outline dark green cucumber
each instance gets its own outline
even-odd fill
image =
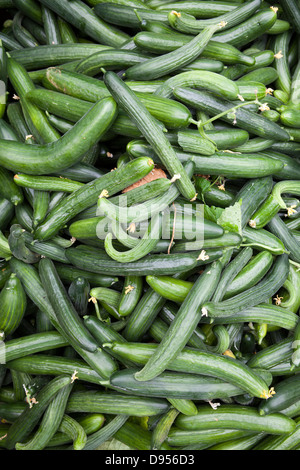
[[[113,27],[108,26],[107,24],[96,16],[93,10],[84,3],[79,0],[72,0],[71,4],[66,0],[43,0],[41,3],[53,11],[58,15],[77,28],[83,33],[85,33],[97,42],[101,44],[106,44],[110,46],[117,47],[129,38],[127,35],[121,31]]]
[[[70,299],[71,299],[76,311],[82,316],[86,314],[87,312],[89,296],[90,289],[90,285],[87,279],[83,277],[78,277],[73,281],[69,287],[68,292]]]
[[[131,394],[139,396],[166,398],[173,398],[197,400],[209,400],[226,398],[237,395],[242,392],[240,388],[215,378],[209,378],[205,376],[172,372],[164,372],[154,379],[147,381],[147,387],[142,383],[133,378],[138,369],[126,369],[112,375],[110,379],[110,383],[116,390],[127,394]]]
[[[103,378],[83,361],[78,359],[69,358],[61,356],[48,355],[44,354],[37,354],[31,355],[29,354],[24,357],[20,357],[10,361],[9,364],[11,369],[22,372],[27,371],[34,375],[52,375],[59,376],[65,374],[72,375],[76,369],[78,378],[78,379],[89,383],[98,384],[98,385]]]
[[[111,69],[117,69],[131,68],[131,66],[148,61],[149,57],[145,54],[139,52],[123,50],[109,50],[107,51],[103,51],[94,54],[84,59],[78,64],[76,68],[76,72],[84,74],[92,77],[100,73],[102,68]]]
[[[292,232],[277,214],[268,224],[267,226],[270,231],[282,241],[286,249],[289,251],[289,255],[291,259],[300,264],[300,248],[299,244],[297,240],[294,236]]]
[[[286,250],[282,241],[270,232],[266,230],[262,229],[254,229],[247,226],[243,229],[244,243],[247,246],[253,246],[257,251],[266,250],[275,255],[285,254]]]
[[[78,162],[84,153],[95,144],[111,125],[116,115],[116,104],[112,99],[108,98],[94,105],[88,113],[66,134],[57,141],[50,144],[30,146],[18,142],[6,141],[2,140],[1,145],[0,162],[6,168],[31,174],[46,174],[59,171],[61,169],[69,167]],[[72,150],[69,143],[72,142]],[[76,148],[76,153],[73,149]]]
[[[90,413],[96,412],[99,413],[104,412],[107,414],[122,414],[134,416],[151,416],[167,412],[169,408],[167,401],[160,399],[153,399],[141,397],[131,396],[110,392],[101,392],[93,390],[91,391],[81,391],[72,393],[68,402],[67,409],[66,408],[67,413],[85,412]]]
[[[213,35],[217,30],[221,29],[221,24],[213,23],[209,25],[192,40],[186,45],[176,50],[162,56],[156,57],[149,59],[144,63],[134,65],[125,71],[124,76],[128,79],[138,80],[147,79],[147,80],[156,79],[169,74],[189,64],[199,56]]]
[[[17,185],[23,187],[28,187],[35,190],[56,191],[72,192],[82,187],[84,184],[79,182],[70,180],[66,178],[51,177],[33,176],[22,174],[17,174],[14,176],[14,180]]]
[[[268,388],[264,380],[257,376],[253,370],[246,366],[241,362],[235,359],[229,357],[188,348],[184,348],[168,366],[168,370],[191,373],[210,376],[219,378],[236,386],[258,397],[265,396],[268,392]],[[110,349],[125,358],[131,360],[139,365],[143,365],[150,359],[159,345],[148,343],[112,343]]]
[[[259,368],[270,369],[278,364],[282,363],[290,359],[293,353],[292,342],[290,338],[288,338],[278,343],[273,345],[272,345],[260,351],[253,355],[247,363],[251,368]]]
[[[130,315],[136,306],[138,302],[142,292],[143,282],[142,277],[138,276],[125,276],[124,284],[122,292],[118,309],[120,315],[125,316]]]
[[[1,187],[0,192],[1,196],[12,203],[12,204],[17,205],[23,202],[24,198],[23,197],[22,190],[16,186],[16,185],[13,179],[13,174],[4,168],[2,166],[0,169],[0,183]]]
[[[135,44],[140,48],[155,53],[160,54],[172,51],[188,43],[192,39],[191,36],[179,34],[169,34],[171,33],[157,35],[157,34],[149,32],[140,32],[134,38]],[[222,43],[222,45],[215,40],[211,40],[202,53],[202,57],[204,57],[219,60],[226,64],[235,64],[254,65],[255,61],[253,58],[244,54],[234,47],[229,44]]]
[[[259,37],[271,28],[274,24],[277,18],[277,14],[271,9],[262,9],[248,19],[234,27],[227,30],[222,33],[220,33],[214,37],[214,40],[218,41],[222,43],[228,43],[234,46],[241,47],[248,44],[254,40]]]
[[[257,284],[265,275],[271,267],[273,260],[271,253],[267,251],[262,251],[253,258],[227,286],[224,296],[224,300],[238,294],[243,291]]]
[[[50,212],[41,226],[35,231],[35,237],[41,240],[50,238],[55,234],[70,220],[85,209],[91,206],[95,203],[97,198],[104,189],[111,195],[116,193],[132,184],[148,174],[153,168],[154,164],[152,160],[148,158],[143,158],[129,163],[124,166],[106,174],[105,176],[92,181],[76,191],[63,200]]]
[[[244,3],[236,8],[234,10],[219,16],[216,18],[211,18],[202,20],[198,20],[190,17],[190,15],[180,11],[179,12],[173,10],[168,14],[168,18],[169,22],[173,28],[181,32],[189,34],[196,34],[202,29],[217,22],[219,23],[223,22],[225,23],[224,28],[228,29],[233,27],[238,24],[247,19],[257,10],[261,3],[261,0],[253,0]]]
[[[240,92],[236,83],[218,74],[212,72],[202,71],[192,71],[190,72],[184,72],[168,79],[155,91],[155,95],[167,98],[171,98],[174,93],[174,89],[182,87],[187,87],[204,88],[225,98],[230,99],[235,99]]]
[[[87,269],[92,272],[100,274],[104,274],[108,272],[112,274],[123,276],[130,275],[141,275],[156,274],[171,275],[180,272],[184,272],[204,263],[197,260],[198,252],[165,255],[167,254],[149,255],[143,259],[130,263],[119,263],[113,260],[104,252],[100,252],[100,250],[89,246],[82,245],[76,248],[69,248],[66,253],[68,258],[73,265],[81,269]],[[207,253],[211,262],[221,257],[223,253],[222,250],[208,250]]]
[[[61,38],[57,19],[55,14],[49,9],[42,5],[41,7],[43,23],[47,42],[46,43],[50,45],[56,44],[60,44],[61,42]]]
[[[146,19],[145,20],[162,22],[168,25],[167,13],[155,11],[156,10],[134,8],[127,5],[108,3],[99,3],[95,6],[94,10],[96,14],[103,20],[111,24],[133,28],[140,28],[140,23],[141,19]]]
[[[216,318],[213,323],[220,324],[218,323],[227,324],[249,322],[272,325],[289,330],[293,330],[297,325],[298,321],[297,316],[286,308],[268,304],[261,304],[255,307],[248,308],[238,313],[228,317],[224,318]]]
[[[13,449],[18,441],[20,442],[27,437],[34,428],[47,406],[56,394],[64,387],[65,387],[71,383],[71,377],[64,376],[54,379],[39,392],[36,399],[37,404],[33,405],[30,407],[28,406],[10,428],[6,440],[6,449]]]
[[[255,306],[269,298],[270,296],[274,295],[287,279],[289,268],[288,256],[284,254],[277,257],[273,266],[265,278],[253,287],[223,302],[213,302],[207,303],[202,306],[202,314],[205,316],[209,316],[213,318],[218,316],[223,317],[243,310],[249,307]]]
[[[47,331],[49,332],[38,333],[6,341],[6,358],[7,362],[29,355],[48,350],[59,348],[66,346],[68,343],[58,332],[54,331]]]
[[[247,182],[240,190],[235,197],[234,203],[241,201],[241,221],[242,229],[247,224],[258,206],[265,200],[272,189],[272,179],[273,178],[269,177],[264,178],[254,179]]]
[[[20,324],[23,318],[26,308],[27,302],[25,293],[21,283],[17,277],[13,274],[11,274],[10,278],[5,284],[0,294],[0,330],[4,332],[7,336],[8,335],[14,332]]]
[[[39,265],[39,269],[42,282],[49,298],[51,304],[55,311],[58,320],[62,328],[67,336],[71,336],[78,345],[87,351],[92,352],[96,350],[98,346],[90,334],[85,328],[64,288],[64,287],[55,269],[55,267],[52,261],[48,259],[42,259]]]
[[[209,299],[213,294],[220,277],[222,267],[220,262],[216,262],[208,267],[198,279],[187,296],[170,327],[167,334],[160,344],[157,350],[142,370],[135,374],[135,378],[140,381],[150,380],[158,375],[166,369],[168,365],[185,345],[199,321],[199,312],[198,308],[205,299]]]
[[[25,48],[19,51],[15,50],[10,52],[11,57],[17,61],[28,70],[35,70],[39,68],[57,66],[76,60],[80,60],[94,53],[110,49],[106,46],[93,44],[60,44],[58,45],[44,45],[33,48]]]
[[[222,100],[203,91],[197,91],[185,88],[176,88],[174,91],[175,96],[186,104],[191,105],[197,109],[203,110],[210,115],[215,116],[223,112],[225,114],[219,118],[231,124],[232,124],[233,120],[232,118],[228,118],[226,112],[232,109],[232,104],[228,101]],[[254,113],[250,112],[245,109],[239,108],[235,112],[237,126],[261,137],[273,139],[275,134],[278,141],[285,141],[289,140],[288,134],[277,124],[270,121],[260,115],[255,115]]]
[[[288,378],[278,383],[276,387],[276,394],[269,400],[260,404],[259,407],[259,413],[264,416],[264,415],[268,415],[271,413],[277,413],[298,401],[299,399],[299,389],[298,385],[299,383],[300,377],[298,374]]]
[[[295,423],[292,419],[280,414],[275,414],[268,417],[262,417],[259,413],[256,408],[239,406],[240,405],[222,405],[218,410],[214,410],[209,406],[203,405],[198,408],[197,417],[179,416],[176,421],[176,426],[183,430],[192,431],[207,429],[236,429],[260,432],[267,432],[271,434],[280,434],[292,432],[295,427]],[[264,405],[273,399],[263,401]]]
[[[104,79],[106,85],[119,104],[123,108],[158,154],[163,164],[165,164],[171,176],[180,175],[180,179],[178,179],[176,183],[181,193],[188,199],[193,199],[195,196],[195,190],[184,168],[177,158],[173,149],[157,124],[157,122],[151,115],[145,107],[136,96],[122,81],[117,75],[112,72],[106,72]]]
[[[21,281],[28,296],[40,310],[44,312],[56,330],[61,333],[64,338],[66,338],[66,336],[58,321],[45,292],[37,272],[33,266],[23,263],[16,259],[11,259],[10,262],[11,267]],[[112,367],[111,358],[107,358],[107,354],[98,348],[97,350],[91,353],[79,347],[78,346],[78,342],[73,342],[70,336],[66,339],[71,342],[72,346],[78,353],[103,379],[106,371]],[[108,377],[109,373],[105,376]]]
[[[192,160],[195,166],[194,172],[203,175],[212,175],[245,178],[250,178],[250,179],[279,174],[284,168],[284,164],[280,159],[275,164],[275,159],[270,158],[260,154],[243,154],[242,159],[240,154],[233,154],[225,152],[218,152],[211,156],[200,156],[196,154],[187,153],[183,152],[178,149],[176,153],[179,159],[182,163],[186,163]],[[157,163],[160,163],[160,160],[151,147],[139,141],[133,141],[128,144],[127,149],[128,153],[134,157],[137,158],[143,155],[147,155]]]

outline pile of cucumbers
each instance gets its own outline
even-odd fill
[[[300,0],[283,0],[179,1],[161,0],[0,0],[0,450],[153,450],[157,451],[238,450],[300,450]]]

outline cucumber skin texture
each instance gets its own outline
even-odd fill
[[[84,238],[84,239],[97,237],[97,225],[104,219],[101,217],[92,217],[92,218],[80,220],[72,223],[69,228],[70,234],[74,237],[78,239]],[[222,227],[208,220],[204,220],[204,228],[202,225],[203,234],[204,238],[211,239],[221,238],[224,234]],[[188,220],[186,216],[185,225],[185,234],[192,233],[193,229],[193,224],[197,222],[196,218],[191,217],[190,216]],[[170,217],[170,237],[173,229],[173,221]],[[181,226],[179,222],[177,226],[179,233],[183,231]],[[166,222],[164,225],[164,233],[167,233],[168,227]],[[198,224],[200,230],[202,224]],[[188,231],[191,226],[191,232]]]
[[[74,79],[74,75],[59,76],[52,71],[52,69],[48,69],[46,74],[51,76],[51,85],[57,83],[55,90],[36,89],[29,92],[26,96],[38,106],[47,111],[62,118],[75,122],[79,120],[92,106],[93,103],[107,96],[111,96],[106,88],[104,93],[99,81],[93,82],[87,82],[84,76],[78,75],[75,80],[76,86],[72,86]],[[188,126],[192,117],[190,112],[187,107],[180,103],[169,99],[157,97],[148,93],[143,93],[135,92],[136,95],[146,107],[151,114],[170,129],[176,129]],[[121,121],[122,115],[120,115],[112,127],[111,131],[118,130],[118,125]],[[138,135],[139,131],[135,128]],[[60,92],[55,91],[57,88]],[[54,74],[54,81],[52,78]]]
[[[48,215],[44,221],[35,232],[35,238],[41,240],[45,240],[52,237],[70,220],[76,215],[95,203],[102,190],[106,189],[110,196],[132,184],[145,176],[153,169],[154,165],[153,161],[148,158],[142,158],[135,162],[130,162],[126,165],[95,180],[87,184],[67,197],[55,207]]]
[[[9,141],[1,140],[0,164],[6,168],[13,170],[13,171],[39,175],[43,174],[56,173],[77,163],[85,152],[92,147],[108,129],[113,122],[116,116],[117,108],[115,101],[110,98],[106,98],[93,106],[89,111],[71,130],[58,140],[46,145],[27,145],[22,143]]]
[[[167,333],[155,352],[143,369],[135,374],[136,379],[142,381],[150,380],[156,377],[167,368],[168,364],[178,353],[185,345],[199,322],[200,316],[199,307],[206,299],[210,299],[214,292],[220,278],[222,267],[221,263],[218,261],[211,265],[201,274],[184,301],[179,310]]]
[[[163,399],[151,399],[143,397],[129,396],[111,392],[109,393],[94,391],[82,391],[78,392],[74,392],[70,397],[66,410],[67,413],[80,412],[95,412],[99,413],[104,412],[108,414],[124,414],[134,416],[150,416],[164,413],[168,411],[169,405],[167,401]]]
[[[93,44],[81,44],[79,43],[75,45],[74,44],[52,45],[44,45],[33,48],[25,48],[18,50],[10,51],[10,56],[26,68],[28,71],[37,69],[37,68],[58,66],[72,61],[77,59],[78,60],[83,59],[91,54],[105,50],[109,50],[108,46],[97,45]]]
[[[70,342],[70,337],[67,338],[57,319],[54,311],[48,299],[36,269],[32,265],[28,265],[14,258],[10,259],[10,266],[13,272],[15,272],[17,276],[21,281],[28,296],[47,317],[57,331]],[[78,347],[78,343],[72,342],[72,346],[85,361],[102,377],[103,367],[103,360],[106,364],[106,355],[104,355],[102,350],[97,350],[92,353],[90,353],[83,349]]]
[[[271,413],[276,413],[281,411],[298,401],[300,396],[299,389],[300,376],[298,374],[288,378],[278,383],[276,387],[276,394],[268,401],[259,404],[259,413],[262,415],[268,415]]]
[[[290,310],[273,305],[269,304],[260,304],[256,307],[248,308],[232,316],[224,318],[218,318],[214,319],[214,324],[223,324],[240,323],[247,322],[260,323],[264,323],[277,326],[289,330],[293,330],[296,328],[298,321],[298,317]]]
[[[143,281],[142,277],[138,276],[127,276],[124,281],[124,285],[120,300],[120,303],[118,309],[120,316],[126,316],[132,313],[138,302],[142,291],[143,285]],[[126,287],[131,286],[135,289],[126,293]]]
[[[215,32],[218,28],[217,24],[212,26],[207,27],[186,45],[179,49],[161,57],[160,56],[149,59],[145,64],[137,64],[127,69],[124,75],[128,80],[156,79],[173,72],[197,59]]]
[[[220,175],[232,177],[245,178],[253,179],[270,175],[276,175],[283,171],[283,161],[277,161],[276,165],[272,159],[261,154],[243,154],[242,160],[240,155],[230,154],[224,152],[220,152],[208,157],[182,152],[176,149],[176,153],[179,159],[183,163],[187,163],[192,157],[195,165],[194,173],[199,173],[203,175]],[[135,158],[138,158],[142,155],[147,155],[153,159],[157,164],[161,162],[150,146],[144,145],[136,145],[135,142],[131,145],[128,144],[127,149],[128,153]]]
[[[269,369],[276,365],[281,363],[290,359],[293,352],[292,346],[292,342],[290,338],[280,341],[282,342],[270,346],[260,351],[256,354],[251,357],[247,363],[248,366],[252,368],[260,368]]]
[[[30,409],[28,406],[10,428],[6,440],[6,448],[9,450],[14,448],[16,443],[23,440],[30,432],[34,428],[42,414],[51,400],[56,394],[60,390],[71,383],[71,377],[62,376],[54,379],[48,384],[38,393],[37,398],[38,403]]]
[[[104,81],[107,87],[118,103],[130,117],[148,141],[158,153],[162,162],[167,168],[172,178],[176,174],[182,177],[175,182],[183,196],[190,200],[194,198],[195,194],[195,189],[183,166],[177,158],[175,152],[164,134],[159,127],[156,119],[154,119],[148,111],[135,95],[117,75],[112,72],[107,72],[104,76]]]
[[[118,263],[113,260],[104,253],[100,253],[98,249],[82,245],[76,248],[69,248],[66,252],[67,257],[73,265],[81,269],[86,269],[95,273],[104,274],[108,271],[120,276],[125,276],[129,274],[134,275],[146,275],[155,273],[167,275],[185,271],[192,269],[198,265],[201,266],[201,262],[197,261],[197,252],[193,253],[176,255],[150,255],[138,261],[129,263]],[[210,256],[210,261],[221,258],[223,250],[208,250],[206,254]]]
[[[63,338],[58,332],[54,331],[47,331],[49,332],[38,333],[6,341],[6,358],[7,362],[32,354],[53,349],[53,348],[57,348],[64,347],[68,345],[68,341]]]
[[[257,397],[261,397],[261,395],[268,391],[267,384],[251,369],[242,363],[230,357],[211,353],[208,353],[188,348],[184,348],[172,362],[168,366],[168,370],[180,372],[186,372],[187,370],[191,373],[216,377],[235,385],[245,391]],[[153,354],[158,346],[150,343],[146,344],[142,343],[112,343],[112,350],[121,356],[134,362],[139,365],[144,365]]]
[[[129,37],[120,30],[108,25],[94,14],[94,11],[84,3],[78,0],[72,0],[71,4],[66,0],[43,0],[40,2],[65,20],[101,44],[104,44],[115,47],[120,47]]]
[[[243,291],[253,286],[260,281],[270,268],[272,264],[273,258],[269,251],[262,251],[252,259],[234,279],[227,287],[226,292],[225,290],[224,300],[238,294]]]
[[[164,372],[159,377],[147,382],[147,387],[144,387],[144,384],[134,379],[134,373],[138,370],[134,369],[127,369],[113,374],[110,379],[110,384],[117,390],[126,394],[131,394],[139,396],[154,397],[160,397],[196,400],[200,399],[202,400],[234,396],[243,392],[238,387],[214,378],[208,378],[203,376],[188,374],[183,374],[171,372]]]
[[[27,302],[25,293],[21,283],[19,279],[18,279],[13,273],[5,284],[0,294],[0,330],[5,332],[6,336],[14,332],[20,324],[24,315],[26,308]]]
[[[297,240],[294,236],[292,232],[277,214],[268,224],[268,229],[283,242],[286,248],[289,252],[289,257],[296,262],[300,264],[300,248],[299,244]]]
[[[272,268],[266,277],[255,286],[223,302],[210,302],[203,306],[211,317],[218,316],[228,316],[228,311],[232,314],[236,313],[245,309],[245,308],[257,305],[276,293],[279,288],[283,285],[288,276],[289,270],[289,260],[287,254],[278,256]]]
[[[191,71],[189,72],[183,72],[167,80],[155,91],[155,95],[167,98],[171,98],[174,93],[174,88],[185,87],[199,87],[204,88],[214,93],[220,94],[225,99],[233,100],[237,98],[239,91],[237,83],[213,72],[205,71]]]
[[[193,284],[192,282],[185,281],[166,276],[156,276],[150,275],[145,278],[147,282],[151,288],[164,297],[175,302],[179,302],[182,303],[186,297],[191,288],[192,288]]]
[[[34,375],[54,375],[56,376],[73,374],[74,370],[77,370],[79,380],[99,385],[99,382],[104,379],[83,361],[79,359],[72,359],[61,356],[57,356],[42,354],[34,354],[14,359],[9,362],[9,367],[13,370],[21,372],[27,372]]]
[[[256,115],[251,112],[241,108],[236,111],[236,118],[237,122],[236,125],[241,128],[260,137],[273,139],[275,134],[278,141],[288,141],[289,137],[288,133],[275,123],[273,123],[260,115]],[[206,93],[189,89],[190,88],[178,88],[174,90],[175,97],[177,98],[186,104],[191,105],[191,104],[195,107],[205,111],[209,114],[215,115],[232,108],[232,103],[223,99],[220,99],[216,97],[212,97]],[[224,116],[220,119],[232,124],[232,120]]]
[[[240,406],[241,405],[224,405],[218,410],[213,410],[205,405],[200,406],[196,417],[179,416],[176,421],[176,426],[183,430],[187,430],[194,431],[204,429],[231,429],[250,430],[258,432],[267,432],[273,434],[280,434],[292,432],[295,427],[295,423],[292,419],[280,414],[269,415],[269,421],[260,415],[256,408]],[[264,403],[268,401],[266,399]]]
[[[242,201],[241,207],[242,217],[242,229],[247,224],[258,206],[263,203],[266,198],[271,191],[273,182],[271,177],[264,177],[266,178],[253,179],[246,183],[237,194],[234,202]]]
[[[234,46],[241,47],[251,42],[263,34],[272,27],[275,22],[277,18],[276,13],[271,10],[261,10],[250,18],[242,23],[215,36],[213,40],[223,43],[228,43]]]
[[[73,341],[77,342],[80,347],[90,352],[94,352],[97,349],[98,345],[94,339],[86,329],[83,324],[70,299],[57,273],[53,262],[48,259],[42,259],[39,265],[39,271],[41,278],[43,284],[50,302],[56,314],[58,320],[61,326],[68,336],[70,335],[73,339]]]

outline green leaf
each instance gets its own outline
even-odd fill
[[[239,233],[242,237],[242,232],[241,217],[242,219],[241,210],[241,201],[239,201],[235,203],[235,204],[224,209],[222,213],[217,220],[217,223],[222,226],[225,230]]]
[[[218,223],[218,221],[222,214],[224,210],[224,209],[217,207],[204,205],[204,218],[216,223]]]

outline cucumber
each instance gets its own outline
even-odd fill
[[[177,158],[175,152],[158,126],[156,121],[134,94],[114,72],[106,72],[104,76],[105,83],[112,94],[118,102],[137,126],[158,154],[163,164],[165,164],[171,176],[180,175],[180,179],[178,179],[176,183],[181,193],[188,199],[193,199],[195,196],[195,190],[184,168]]]
[[[126,394],[131,394],[139,396],[167,398],[189,399],[196,400],[209,400],[226,398],[237,395],[243,391],[235,386],[215,378],[198,375],[178,373],[174,372],[164,372],[154,379],[147,381],[147,386],[145,389],[144,384],[135,379],[134,374],[138,371],[135,369],[125,369],[111,375],[110,382],[114,389]]]
[[[222,43],[228,43],[234,46],[241,47],[246,45],[253,41],[262,35],[272,27],[277,19],[277,14],[273,10],[269,9],[262,9],[240,24],[229,29],[228,30],[218,34],[213,39]]]
[[[287,279],[289,267],[288,256],[284,254],[276,258],[272,268],[265,278],[253,287],[223,302],[213,302],[207,303],[202,306],[202,313],[204,316],[217,317],[225,317],[231,314],[241,311],[251,306],[255,306],[269,298],[270,296],[274,295]]]
[[[17,419],[10,428],[6,440],[6,449],[12,449],[15,447],[16,443],[21,441],[26,438],[38,422],[41,416],[50,402],[61,389],[67,386],[71,383],[71,377],[63,376],[54,379],[46,385],[38,394],[36,400],[38,403],[30,407],[28,406]]]
[[[168,19],[171,26],[178,31],[183,32],[189,34],[196,34],[204,28],[214,24],[223,22],[225,23],[224,30],[235,26],[239,24],[243,21],[247,19],[257,10],[261,3],[261,0],[253,0],[245,3],[239,6],[232,11],[219,16],[220,17],[210,19],[198,20],[183,12],[171,11],[168,15]]]
[[[86,413],[103,412],[107,414],[122,414],[134,416],[151,416],[164,413],[168,411],[169,407],[168,403],[162,399],[151,399],[142,397],[130,396],[125,396],[121,394],[110,392],[101,392],[93,390],[91,391],[81,391],[72,393],[68,402],[66,410],[67,413],[88,412]]]
[[[268,415],[271,413],[277,413],[293,404],[299,400],[299,386],[298,388],[299,380],[299,375],[295,375],[279,382],[276,387],[276,395],[266,402],[261,403],[259,406],[259,412],[261,416]]]
[[[224,114],[232,108],[232,104],[228,101],[213,96],[203,91],[197,91],[186,88],[175,88],[174,93],[175,97],[179,99],[186,104],[192,106],[197,109],[203,110],[210,115],[215,116],[221,113],[225,113],[219,118],[222,120],[231,124],[232,124],[233,119]],[[244,109],[240,108],[235,111],[236,121],[237,126],[249,132],[262,137],[272,139],[276,134],[276,140],[281,141],[288,141],[289,139],[287,132],[281,129],[279,125],[268,120],[261,115],[257,115]]]
[[[55,234],[70,220],[85,209],[93,205],[102,190],[107,190],[110,195],[114,194],[132,184],[148,174],[153,169],[154,165],[153,161],[148,158],[142,158],[129,163],[123,167],[119,168],[113,172],[110,172],[94,181],[92,181],[71,194],[60,202],[57,206],[53,208],[44,221],[35,232],[35,238],[41,240],[50,238]]]
[[[265,381],[256,375],[254,370],[235,359],[225,356],[196,350],[189,348],[184,348],[168,366],[168,370],[180,372],[185,372],[215,377],[230,383],[253,395],[258,397],[265,396],[268,391]],[[150,359],[159,345],[148,343],[122,343],[114,342],[109,346],[112,351],[127,359],[131,360],[138,365],[143,365]]]
[[[30,146],[22,143],[2,140],[1,145],[0,162],[5,168],[30,174],[46,174],[58,171],[71,166],[76,163],[89,148],[96,142],[112,123],[116,115],[116,104],[110,97],[94,105],[84,118],[77,123],[70,132],[57,141],[50,144]],[[72,152],[69,146],[72,141]],[[77,135],[78,144],[75,144]],[[97,132],[94,131],[97,126]],[[73,151],[76,147],[76,152]]]
[[[43,0],[41,3],[53,11],[59,16],[80,30],[81,32],[86,34],[99,43],[115,47],[119,46],[128,39],[128,35],[116,28],[109,26],[95,15],[94,11],[85,4],[79,0],[72,0],[71,4],[66,0]]]
[[[39,270],[42,282],[49,298],[50,303],[55,311],[58,321],[66,335],[71,337],[80,347],[90,352],[94,352],[98,346],[97,344],[87,330],[86,330],[65,290],[63,285],[55,269],[55,267],[52,261],[48,259],[42,259],[39,265]]]
[[[154,378],[164,371],[172,360],[185,345],[199,321],[199,315],[198,308],[205,299],[209,299],[213,294],[220,277],[222,267],[220,262],[216,262],[208,267],[198,279],[187,296],[175,318],[169,330],[152,357],[147,363],[143,369],[135,374],[135,378],[140,381],[150,380]]]
[[[139,48],[158,54],[160,54],[173,51],[191,41],[191,36],[179,34],[157,34],[149,32],[139,32],[134,38],[134,42]],[[211,39],[202,53],[202,57],[219,60],[226,64],[236,64],[238,63],[246,65],[254,65],[255,59],[244,54],[234,47],[229,44],[222,43],[222,45],[214,40]]]
[[[261,251],[247,264],[226,288],[224,296],[224,300],[238,294],[251,287],[257,284],[265,275],[271,267],[273,262],[273,258],[269,251]]]
[[[104,252],[100,252],[99,249],[82,245],[76,248],[69,248],[66,253],[69,260],[73,265],[83,270],[87,269],[91,272],[99,274],[104,274],[109,271],[112,274],[123,276],[132,275],[137,275],[160,274],[167,275],[187,271],[203,264],[201,261],[197,261],[198,253],[174,254],[167,255],[163,254],[159,254],[149,255],[145,258],[132,263],[120,263],[113,260]],[[221,257],[224,252],[217,250],[208,250],[206,254],[210,257],[209,261],[213,261]]]
[[[76,60],[80,60],[94,53],[109,49],[109,47],[100,45],[90,44],[59,44],[55,45],[43,45],[32,48],[24,48],[21,50],[10,51],[10,56],[15,60],[26,68],[26,70],[36,70],[39,68],[57,66]]]
[[[10,277],[5,284],[0,294],[0,330],[4,332],[7,336],[12,333],[17,329],[21,322],[25,313],[27,304],[26,295],[23,288],[21,283],[15,274],[11,274]]]
[[[198,413],[196,417],[179,416],[176,420],[176,426],[183,430],[192,431],[207,429],[236,429],[253,431],[258,432],[267,432],[271,434],[280,434],[292,432],[295,428],[295,423],[292,419],[280,414],[276,414],[264,417],[260,415],[256,408],[233,405],[223,405],[218,410],[214,410],[209,406],[203,405],[198,408]],[[270,401],[264,400],[264,405]],[[213,415],[215,419],[211,419]]]

